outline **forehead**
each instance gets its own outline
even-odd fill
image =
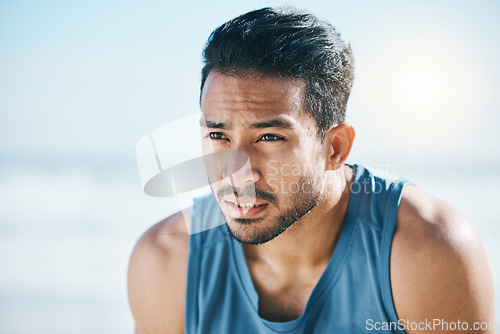
[[[231,76],[212,71],[209,75],[204,85],[201,97],[201,107],[204,117],[236,121],[240,118],[261,120],[276,117],[282,117],[302,121],[312,118],[304,111],[305,84],[302,80],[290,78],[283,79],[278,77],[261,75]]]

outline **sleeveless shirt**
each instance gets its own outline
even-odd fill
[[[195,200],[191,212],[191,227],[203,231],[190,235],[186,299],[185,328],[187,334],[210,334],[303,333],[404,333],[398,325],[398,320],[393,301],[390,282],[390,252],[402,190],[406,181],[379,176],[362,166],[353,165],[355,174],[346,214],[337,244],[327,266],[312,292],[300,318],[284,322],[273,322],[260,317],[258,307],[258,296],[247,265],[242,245],[230,235],[219,207],[212,194]],[[207,230],[200,227],[216,226]]]

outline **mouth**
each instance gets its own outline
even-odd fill
[[[269,205],[269,203],[257,199],[245,197],[243,198],[238,198],[233,195],[227,197],[223,199],[227,210],[227,214],[232,218],[237,218],[241,219],[250,218],[255,218],[267,209]]]

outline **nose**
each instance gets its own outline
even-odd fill
[[[253,167],[248,154],[241,150],[228,150],[219,155],[219,165],[221,169],[221,176],[232,186],[237,188],[242,186],[256,183],[259,179],[259,172]]]
[[[222,181],[234,187],[238,187],[246,184],[258,182],[259,177],[259,173],[253,169],[249,158],[247,154],[238,150],[220,150],[210,154],[204,155],[204,160],[208,177],[211,184],[218,183]]]
[[[241,187],[245,185],[255,184],[259,179],[259,173],[253,168],[249,159],[245,159],[247,160],[242,164],[234,160],[228,161],[228,166],[222,172],[222,177],[227,180],[230,185],[236,188]]]

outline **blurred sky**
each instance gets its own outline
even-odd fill
[[[133,159],[134,146],[138,138],[148,131],[182,115],[196,112],[202,47],[213,28],[243,11],[283,2],[206,2],[58,1],[3,1],[0,5],[0,111],[0,153],[4,157],[24,157],[32,159]],[[356,60],[356,78],[348,113],[359,130],[355,152],[368,153],[374,158],[383,152],[392,158],[401,154],[414,160],[417,153],[424,157],[460,159],[468,151],[471,160],[481,159],[498,161],[499,124],[497,92],[500,78],[498,24],[499,5],[497,1],[380,1],[312,1],[288,3],[309,10],[332,23],[352,46]]]
[[[7,1],[0,1],[0,240],[0,308],[11,320],[0,319],[0,332],[19,333],[59,333],[107,333],[131,331],[132,322],[126,304],[125,279],[127,259],[134,242],[143,230],[172,210],[173,203],[147,197],[142,193],[135,158],[135,145],[144,134],[168,122],[198,111],[198,94],[202,48],[211,31],[223,22],[249,10],[271,5],[292,5],[312,12],[332,23],[351,45],[356,61],[355,83],[348,106],[348,119],[357,128],[357,136],[350,161],[376,165],[412,179],[432,193],[451,202],[471,219],[482,236],[492,264],[497,290],[500,285],[500,265],[492,254],[499,250],[497,219],[500,152],[499,110],[500,60],[500,2],[491,0],[467,1],[259,1],[246,2],[140,1]],[[69,319],[57,327],[39,325],[59,312]],[[178,137],[178,145],[189,139]],[[24,322],[29,317],[40,321]]]

